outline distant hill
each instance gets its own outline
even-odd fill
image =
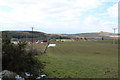
[[[85,33],[71,34],[48,34],[43,32],[33,31],[34,32],[30,31],[2,31],[3,34],[6,34],[12,37],[12,38],[19,39],[27,40],[31,40],[32,36],[34,39],[35,40],[40,40],[55,39],[66,39],[75,38],[80,37],[78,38],[83,37],[93,38],[96,37],[112,37],[115,35],[113,33],[103,32],[99,32],[89,33]]]
[[[105,32],[95,32],[93,33],[84,33],[72,34],[61,34],[61,36],[72,37],[70,38],[83,37],[109,37],[114,36],[114,34],[113,33]],[[115,35],[119,35],[120,34],[115,34]]]
[[[26,39],[31,40],[29,39],[34,38],[36,40],[41,40],[54,39],[66,38],[68,37],[63,37],[59,35],[55,34],[48,34],[43,32],[33,31],[34,32],[30,31],[2,31],[3,35],[6,35],[4,34],[11,36],[12,38],[19,39]]]
[[[12,37],[13,38],[19,38],[17,39],[24,38],[32,38],[33,35],[33,38],[38,38],[39,37],[43,38],[47,37],[47,34],[46,34],[42,32],[40,32],[34,31],[32,35],[32,31],[2,31],[3,34],[6,34]]]

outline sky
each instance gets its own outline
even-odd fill
[[[119,0],[0,0],[0,31],[7,30],[31,30],[31,27],[34,27],[34,30],[37,31],[54,34],[68,34],[81,33],[98,32],[102,31],[107,32],[113,32],[113,29],[111,28],[117,28],[118,26],[118,4]]]

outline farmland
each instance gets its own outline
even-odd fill
[[[58,45],[55,47],[49,47],[47,51],[48,52],[42,55],[36,57],[40,58],[38,59],[40,60],[46,64],[46,65],[44,69],[44,73],[48,75],[47,77],[50,78],[69,78],[67,77],[76,78],[116,78],[118,77],[117,73],[118,75],[118,46],[117,44],[113,44],[109,41],[75,41],[73,42],[63,42],[55,43]],[[35,47],[40,50],[43,50],[46,44],[47,43],[43,43],[41,44],[34,44]]]
[[[99,37],[100,34],[96,34],[96,33],[91,35],[89,34],[84,34],[82,37],[81,34],[76,35],[58,35],[44,34],[44,37],[39,37],[41,34],[42,33],[34,32],[35,34],[33,38],[34,43],[33,44],[33,48],[37,49],[38,50],[36,54],[41,54],[43,55],[36,55],[37,58],[45,64],[45,66],[42,73],[40,74],[47,74],[46,78],[86,78],[117,78],[118,76],[118,44],[112,44],[113,41],[112,40],[114,38],[108,37]],[[31,35],[31,32],[29,32],[27,33],[22,31],[23,35],[22,34],[18,35],[20,36],[20,39],[16,39],[19,37],[14,37],[15,32],[11,32],[11,36],[14,41],[14,39],[17,40],[24,41],[23,38],[29,43],[27,48],[26,49],[26,50],[30,50],[32,45],[31,44],[31,38],[29,38],[30,36],[25,36],[29,33],[29,35]],[[47,41],[51,43],[55,43],[57,46],[48,48],[46,53],[43,54],[42,53],[44,50],[47,44]],[[38,40],[48,40],[44,43],[36,43],[34,42]],[[94,37],[90,37],[93,35],[95,35]],[[21,37],[24,36],[26,37]],[[36,38],[35,36],[36,34]],[[83,38],[84,36],[84,40]],[[110,40],[108,40],[109,38]],[[117,43],[116,41],[115,43]]]

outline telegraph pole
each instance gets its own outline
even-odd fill
[[[33,31],[34,27],[31,27],[32,31],[32,51],[33,49]]]
[[[112,28],[114,32],[113,43],[114,45],[115,43],[115,30],[116,32],[117,28]]]

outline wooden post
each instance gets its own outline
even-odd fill
[[[46,46],[44,51],[42,52],[45,53],[46,53],[48,48],[49,42]]]
[[[50,43],[50,36],[47,40],[48,44],[46,46],[44,51],[42,52],[45,53],[46,53],[48,48],[48,46]]]

